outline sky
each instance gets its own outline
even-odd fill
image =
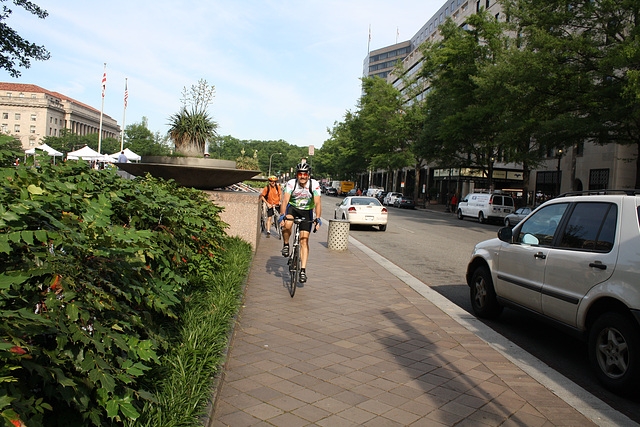
[[[208,110],[217,123],[219,135],[229,135],[242,140],[284,140],[292,145],[320,147],[329,136],[327,129],[342,121],[347,110],[354,111],[360,95],[360,80],[368,47],[373,50],[410,39],[445,2],[434,0],[247,0],[224,1],[216,0],[111,0],[107,2],[80,0],[32,0],[50,14],[43,20],[8,2],[14,12],[5,22],[30,42],[45,46],[52,56],[48,61],[32,61],[30,69],[21,69],[22,76],[13,79],[6,70],[0,70],[0,81],[33,84],[65,95],[101,110],[101,83],[105,62],[107,79],[103,113],[118,121],[119,126],[140,123],[146,116],[150,131],[167,134],[169,117],[182,109],[182,92],[202,79],[215,87],[215,96]],[[125,78],[129,90],[128,106],[124,112]]]

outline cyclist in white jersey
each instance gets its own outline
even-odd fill
[[[299,163],[296,168],[296,178],[289,180],[285,187],[280,210],[280,220],[282,228],[282,233],[284,245],[282,250],[282,254],[285,258],[289,256],[289,239],[294,218],[302,218],[306,220],[300,224],[300,251],[301,265],[300,282],[303,283],[307,281],[306,267],[309,251],[308,240],[312,227],[316,230],[320,227],[321,223],[320,219],[321,215],[321,193],[319,183],[309,177],[311,167],[306,163]],[[314,218],[314,209],[315,211],[315,221]]]

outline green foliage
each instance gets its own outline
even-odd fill
[[[48,60],[50,56],[49,52],[42,46],[39,46],[24,39],[13,29],[3,22],[11,15],[12,11],[8,6],[3,5],[0,14],[0,68],[7,70],[10,75],[15,78],[21,75],[19,67],[30,68],[30,59],[41,60]],[[30,1],[24,0],[12,0],[12,3],[23,8],[30,13],[41,19],[48,17],[48,12]],[[4,2],[7,0],[0,0]]]
[[[151,155],[162,156],[170,154],[170,147],[161,140],[148,129],[148,122],[146,117],[143,117],[141,123],[134,123],[125,127],[124,148],[128,148],[137,154],[143,156]]]
[[[224,241],[224,250],[221,256],[222,269],[215,271],[207,270],[205,265],[199,276],[199,281],[192,283],[185,298],[185,309],[180,315],[180,327],[168,353],[162,358],[162,366],[150,372],[148,377],[155,379],[153,387],[158,404],[149,403],[145,406],[139,419],[126,423],[133,426],[200,425],[202,416],[211,398],[211,382],[221,364],[224,351],[228,342],[229,330],[241,302],[241,294],[252,256],[252,250],[249,244],[237,238],[229,238]]]
[[[1,167],[0,174],[3,190],[0,194],[0,374],[0,411],[5,420],[18,416],[32,425],[110,425],[137,418],[145,405],[154,404],[157,399],[150,391],[145,373],[156,367],[171,347],[187,297],[220,267],[220,256],[225,224],[218,217],[220,209],[208,201],[202,192],[177,186],[148,176],[131,181],[120,179],[114,172],[91,170],[84,161],[54,166],[46,164],[39,168]],[[0,163],[6,164],[7,153],[0,150]]]
[[[239,156],[244,156],[243,151],[247,153],[256,153],[257,161],[257,168],[255,164],[250,169],[262,171],[265,176],[268,172],[271,159],[271,169],[272,175],[280,176],[288,172],[298,164],[302,158],[306,158],[308,154],[308,147],[302,147],[289,144],[283,140],[274,141],[242,140],[229,136],[223,136],[213,140],[209,147],[209,152],[213,158],[228,160],[237,160]],[[317,171],[314,165],[314,176]],[[275,153],[283,153],[279,154],[272,155]]]

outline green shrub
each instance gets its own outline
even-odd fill
[[[181,316],[187,302],[219,268],[225,224],[219,220],[219,209],[200,192],[147,176],[134,180],[122,180],[113,172],[91,170],[85,162],[69,162],[37,168],[12,167],[8,152],[0,151],[0,329],[0,410],[5,421],[17,419],[28,420],[29,425],[115,425],[138,418],[143,406],[158,402],[144,373],[157,368],[181,332]]]

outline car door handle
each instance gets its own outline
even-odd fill
[[[534,255],[534,258],[542,259],[546,259],[546,255],[544,253],[540,252],[539,252]]]
[[[606,270],[607,266],[606,265],[601,263],[600,261],[596,261],[596,262],[591,263],[590,262],[589,267],[598,268],[596,269]]]

